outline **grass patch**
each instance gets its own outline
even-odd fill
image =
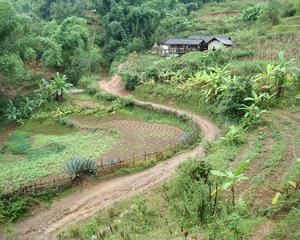
[[[5,144],[4,149],[4,150],[6,149],[10,152],[16,155],[17,154],[26,154],[30,151],[31,147],[29,140],[30,134],[26,132],[20,131],[16,131],[15,133],[10,136],[7,143]]]
[[[300,238],[300,227],[299,229],[300,223],[300,211],[294,210],[285,218],[278,224],[276,226],[273,230],[271,234],[266,238],[266,240],[279,239],[291,240],[295,240]]]
[[[183,109],[210,117],[221,124],[221,119],[217,119],[216,113],[215,115],[216,110],[213,105],[209,107],[211,108],[207,108],[207,105],[204,100],[202,94],[195,92],[188,94],[184,91],[181,91],[177,89],[171,88],[167,85],[161,84],[157,84],[151,88],[145,85],[138,86],[134,92],[134,94],[137,98],[156,103],[159,103],[167,105],[177,106]],[[222,119],[222,123],[224,123],[224,119]]]
[[[0,153],[0,168],[4,170],[0,172],[1,185],[15,187],[40,178],[62,173],[65,162],[70,158],[74,156],[79,156],[93,159],[101,157],[106,152],[110,150],[113,144],[117,141],[118,137],[117,135],[108,135],[101,131],[79,131],[62,135],[40,134],[34,134],[30,133],[22,134],[22,145],[17,141],[18,145],[10,148],[19,150],[16,151],[24,153],[24,149],[26,149],[26,156],[17,155],[12,157]],[[28,137],[30,135],[31,137],[31,146],[29,149],[28,141],[24,141],[24,136]],[[9,146],[13,144],[10,143]]]
[[[277,167],[284,159],[283,153],[284,155],[284,150],[286,147],[282,134],[278,130],[272,123],[271,125],[272,137],[274,141],[274,142],[272,146],[272,151],[271,155],[268,159],[263,166],[264,173],[267,175],[271,173],[272,169]]]

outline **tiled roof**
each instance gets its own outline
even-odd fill
[[[164,43],[167,45],[197,45],[201,44],[202,41],[203,43],[203,39],[196,39],[180,38],[172,38],[168,40]]]
[[[209,43],[211,41],[215,39],[216,40],[221,42],[226,45],[234,45],[234,43],[231,39],[230,37],[223,35],[208,36],[200,35],[191,35],[193,36],[189,36],[188,39],[196,39],[200,40],[201,39],[205,41],[205,43]]]

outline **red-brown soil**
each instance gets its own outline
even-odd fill
[[[164,124],[149,123],[133,120],[124,119],[116,120],[112,120],[104,122],[98,121],[91,121],[91,119],[81,118],[77,118],[72,121],[76,124],[86,128],[95,128],[116,130],[117,133],[120,140],[112,147],[112,150],[106,153],[101,157],[105,162],[109,160],[131,160],[133,157],[139,160],[143,159],[144,153],[154,153],[160,151],[162,151],[175,146],[180,141],[183,131],[176,127]]]

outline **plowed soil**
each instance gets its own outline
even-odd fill
[[[164,124],[148,123],[139,121],[131,120],[112,120],[104,122],[98,121],[92,121],[91,119],[83,118],[77,118],[72,120],[74,122],[82,127],[91,128],[110,129],[113,131],[115,130],[119,136],[119,141],[113,146],[111,151],[110,151],[105,154],[101,158],[105,162],[111,160],[124,160],[124,161],[133,159],[133,157],[138,160],[143,159],[145,153],[153,153],[167,149],[173,147],[178,144],[183,133],[183,131],[176,127]]]

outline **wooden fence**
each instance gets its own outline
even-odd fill
[[[38,181],[29,183],[18,187],[6,188],[1,195],[0,199],[9,199],[15,197],[28,196],[47,191],[52,190],[62,191],[73,185],[74,183],[70,177],[65,174],[65,175],[51,179],[43,180]],[[144,162],[151,161],[153,160],[158,161],[163,160],[164,156],[168,153],[176,153],[180,146],[177,144],[172,147],[166,150],[162,151],[156,151],[151,153],[137,154],[133,153],[132,158],[128,159],[119,159],[103,160],[98,161],[98,166],[96,170],[96,175],[104,175],[112,172],[116,170],[124,167],[128,167],[135,166]]]
[[[123,167],[134,166],[137,164],[151,160],[155,160],[158,161],[162,160],[166,157],[168,157],[177,152],[180,148],[182,144],[175,144],[174,146],[168,149],[159,151],[159,150],[151,153],[137,154],[133,153],[132,158],[128,159],[119,159],[121,158],[106,160],[100,160],[99,165],[96,171],[96,175],[104,175],[112,172]],[[32,195],[45,191],[53,190],[62,191],[67,188],[73,185],[72,179],[66,175],[61,176],[50,180],[42,180],[17,187],[9,188],[5,188],[3,192],[0,196],[0,199],[9,199],[15,197],[25,196]],[[160,109],[150,104],[137,103],[135,104],[139,106],[145,108],[151,108],[157,111],[164,113],[172,114],[177,117],[183,120],[189,120],[193,122],[193,116],[190,117],[177,111],[173,111],[168,109]],[[194,123],[196,133],[195,136],[197,135],[199,130],[199,126]]]

